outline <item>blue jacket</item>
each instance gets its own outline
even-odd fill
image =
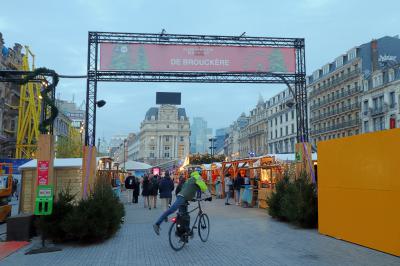
[[[160,198],[172,198],[172,192],[174,189],[174,184],[171,178],[169,177],[163,177],[159,184],[159,188]]]

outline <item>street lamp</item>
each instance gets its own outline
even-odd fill
[[[123,153],[124,159],[124,171],[126,171],[125,165],[126,159],[126,147],[127,139],[124,139],[124,144],[123,151],[124,155]]]

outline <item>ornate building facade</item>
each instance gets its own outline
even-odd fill
[[[376,79],[382,78],[372,82],[383,83],[383,75],[377,73],[383,68],[382,61],[387,58],[393,58],[395,64],[399,64],[400,50],[400,41],[397,36],[393,37],[386,36],[381,38],[355,47],[343,54],[339,56],[332,62],[328,63],[321,68],[314,71],[312,75],[307,78],[309,97],[309,109],[310,123],[309,125],[311,140],[314,147],[318,141],[348,136],[361,133],[362,126],[361,105],[362,98],[365,91],[365,86],[368,86],[367,91],[374,87],[364,83],[365,79],[369,80],[371,75],[374,75]]]
[[[269,147],[268,152],[272,154],[277,153],[293,153],[295,149],[296,138],[297,134],[296,113],[295,107],[293,105],[290,109],[290,103],[293,103],[293,96],[288,89],[287,89],[270,98],[267,102],[267,109],[268,125],[267,142]]]
[[[177,162],[184,159],[189,153],[190,122],[189,121],[184,108],[178,108],[173,105],[162,105],[159,107],[153,107],[148,110],[146,114],[145,119],[141,124],[140,133],[139,132],[140,140],[139,153],[138,160],[154,166],[171,162]]]
[[[364,89],[361,101],[362,107],[362,132],[364,133],[399,127],[400,123],[400,65],[398,64],[392,66],[389,65],[386,67],[376,71],[363,81],[363,87]]]
[[[16,141],[18,122],[18,111],[20,96],[20,86],[17,84],[8,82],[0,83],[0,158],[15,157]],[[8,48],[4,46],[4,41],[0,32],[0,70],[17,70],[21,69],[23,56],[22,51],[22,46],[16,43],[13,48]]]

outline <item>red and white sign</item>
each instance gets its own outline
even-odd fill
[[[296,69],[295,65],[296,57],[294,48],[283,47],[243,46],[194,45],[151,44],[134,44],[100,43],[100,70],[116,70],[151,71],[161,72],[180,71],[219,72],[264,72],[287,73],[294,73]]]
[[[49,161],[38,161],[37,170],[37,184],[40,185],[48,185],[48,177]]]

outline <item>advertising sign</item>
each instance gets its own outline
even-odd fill
[[[109,43],[100,43],[100,70],[116,70],[151,71],[162,72],[185,71],[210,72],[262,72],[291,73],[295,73],[295,48],[283,47],[243,46],[194,45],[152,44],[131,44]]]
[[[49,161],[38,161],[37,170],[37,184],[40,185],[48,185],[48,177]]]

